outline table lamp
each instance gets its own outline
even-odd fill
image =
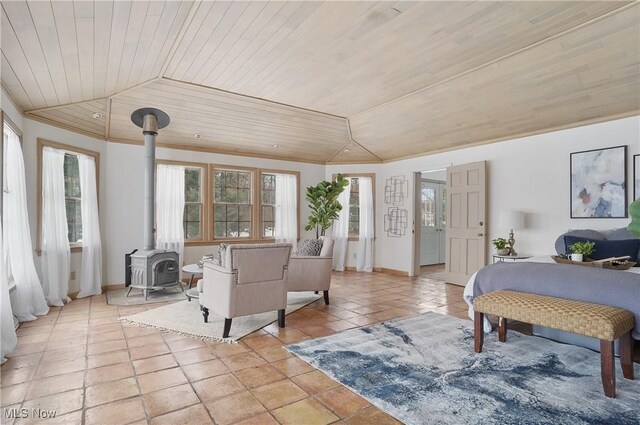
[[[523,212],[507,211],[502,211],[500,214],[500,220],[499,218],[500,227],[504,229],[510,229],[509,237],[508,242],[510,246],[510,255],[513,256],[518,255],[514,248],[515,241],[514,236],[514,230],[524,229],[525,225],[524,214]]]

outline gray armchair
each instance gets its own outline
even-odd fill
[[[325,239],[319,256],[292,256],[289,265],[289,276],[287,284],[287,290],[291,292],[302,291],[323,291],[325,304],[329,306],[329,293],[331,280],[333,251],[334,243],[334,239]]]
[[[228,246],[224,266],[219,266],[210,261],[204,262],[203,279],[198,283],[199,299],[205,323],[208,322],[209,310],[213,311],[225,318],[223,338],[228,338],[233,318],[248,315],[278,310],[278,322],[280,327],[285,327],[285,310],[287,302],[287,288],[288,268],[292,244],[270,244],[248,245],[237,244]]]

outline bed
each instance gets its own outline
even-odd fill
[[[635,315],[636,323],[632,334],[635,340],[640,340],[640,267],[634,267],[626,271],[600,269],[570,265],[556,264],[550,255],[511,262],[501,262],[484,267],[473,275],[465,287],[463,296],[469,307],[469,316],[473,321],[473,301],[474,297],[496,290],[505,289],[615,306],[630,311]],[[533,333],[563,342],[595,348],[594,342],[588,339],[561,332],[535,326]],[[491,332],[492,326],[486,318],[483,325],[485,332]]]

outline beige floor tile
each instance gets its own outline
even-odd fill
[[[198,405],[191,406],[184,409],[173,412],[160,416],[154,418],[150,421],[150,425],[174,425],[178,424],[199,425],[205,425],[214,424],[209,414],[203,404],[196,404]]]
[[[42,352],[45,348],[47,344],[46,342],[39,342],[41,343],[28,344],[17,347],[12,351],[11,356],[20,356],[25,355]]]
[[[368,425],[372,424],[381,425],[401,425],[402,423],[374,406],[371,406],[356,413],[352,416],[346,419],[346,422],[351,425]]]
[[[270,410],[289,404],[307,397],[307,393],[297,386],[292,382],[287,379],[253,389],[251,391],[258,400],[266,407]]]
[[[29,366],[21,368],[15,369],[11,369],[6,371],[2,370],[2,377],[1,381],[0,386],[3,387],[20,384],[32,380],[36,372],[37,368],[36,366]]]
[[[192,382],[207,378],[224,374],[229,372],[229,370],[220,359],[209,360],[209,361],[183,366],[183,370],[191,382]],[[179,353],[175,355],[179,357]]]
[[[133,348],[129,348],[129,352],[132,360],[137,360],[145,358],[152,357],[169,353],[170,351],[167,345],[163,341],[159,344],[149,345]]]
[[[187,379],[180,368],[172,368],[137,376],[138,385],[142,394],[144,394],[181,384],[187,383]]]
[[[293,403],[275,410],[272,413],[278,421],[283,425],[297,425],[301,424],[310,425],[324,425],[332,423],[340,419],[328,410],[317,401],[311,398],[308,398],[303,400]]]
[[[88,345],[87,350],[87,355],[94,355],[123,350],[127,348],[126,341],[124,340],[118,340],[116,341],[110,341],[97,343]]]
[[[111,341],[123,339],[125,338],[124,333],[121,329],[116,331],[106,332],[102,332],[90,334],[89,338],[89,342],[92,343]]]
[[[95,408],[87,409],[85,413],[85,425],[117,425],[128,424],[137,420],[144,419],[146,415],[141,397],[136,397],[131,399],[117,401],[99,406]]]
[[[244,338],[243,341],[246,345],[252,349],[257,351],[257,349],[262,348],[269,346],[277,346],[282,344],[278,339],[271,335],[261,335],[254,337],[248,338]]]
[[[293,354],[280,345],[273,345],[255,349],[258,354],[268,362],[273,362],[287,358],[293,357]]]
[[[292,377],[300,374],[309,372],[314,370],[314,368],[304,361],[297,357],[293,357],[285,359],[272,363],[272,365],[275,367],[288,377]]]
[[[41,417],[32,417],[16,421],[16,425],[24,425],[28,424],[33,425],[82,425],[82,418],[83,412],[80,410],[74,412],[62,415],[55,414],[55,416],[49,416],[43,413],[40,413]]]
[[[122,379],[134,376],[132,364],[128,362],[120,363],[86,370],[85,385],[90,386]]]
[[[199,381],[192,384],[199,397],[203,402],[212,400],[245,390],[245,387],[231,374],[226,374]]]
[[[221,425],[226,425],[234,423],[253,417],[266,411],[265,407],[249,392],[247,391],[236,394],[207,403],[206,406],[214,419],[216,424]]]
[[[240,381],[244,385],[248,388],[254,388],[266,385],[281,380],[286,379],[285,375],[271,365],[264,365],[245,369],[244,369],[235,373],[235,375]]]
[[[174,367],[178,365],[174,358],[170,353],[166,355],[159,356],[133,361],[133,363],[136,374],[142,374],[164,369],[170,368]]]
[[[45,351],[42,356],[41,363],[45,363],[60,362],[60,361],[76,359],[85,357],[86,353],[86,346],[80,345],[51,351]]]
[[[77,372],[45,378],[33,381],[25,399],[29,400],[74,389],[82,388],[84,384],[84,371]]]
[[[293,382],[308,393],[313,394],[337,387],[341,384],[330,378],[320,371],[314,369],[314,371],[299,375],[291,378]]]
[[[86,396],[85,404],[87,407],[91,407],[126,398],[132,397],[140,394],[135,378],[131,377],[123,379],[87,387],[85,398]]]
[[[230,370],[235,371],[250,367],[258,366],[266,363],[265,360],[260,357],[254,352],[248,352],[229,357],[222,357],[222,360],[225,364]]]
[[[3,407],[22,402],[26,395],[30,386],[30,382],[2,388],[0,391],[0,405]]]
[[[156,333],[157,334],[153,334],[136,337],[130,338],[129,336],[127,339],[127,344],[130,349],[140,347],[147,346],[151,345],[164,344],[164,341],[161,335]]]
[[[193,338],[186,338],[188,339],[183,339],[171,341],[166,341],[167,345],[168,345],[171,351],[175,353],[187,350],[204,347],[206,346],[205,342],[199,339]]]
[[[229,357],[234,356],[238,354],[245,353],[249,352],[250,350],[245,344],[241,342],[237,344],[230,344],[218,342],[212,342],[208,343],[215,354],[219,357]]]
[[[28,355],[13,357],[8,357],[7,361],[1,366],[0,373],[4,373],[9,370],[32,366],[36,366],[40,363],[43,353],[33,353]]]
[[[317,398],[333,410],[337,414],[343,418],[351,415],[369,405],[368,401],[353,392],[345,387],[342,386],[332,389],[316,394]]]
[[[200,401],[195,393],[189,384],[186,384],[169,388],[143,395],[143,400],[146,407],[146,410],[150,417],[155,417],[199,403]]]
[[[34,377],[37,378],[42,378],[59,375],[84,370],[86,365],[86,358],[75,358],[77,359],[65,360],[57,362],[53,362],[39,365],[36,373]]]
[[[215,359],[217,357],[208,346],[184,351],[175,354],[175,357],[179,364],[183,366],[198,363]]]
[[[125,350],[117,351],[100,354],[92,355],[88,356],[87,368],[93,368],[100,367],[129,361],[129,353]]]
[[[280,425],[269,413],[263,413],[248,419],[239,422],[234,425]]]
[[[51,410],[55,410],[57,415],[63,415],[67,413],[81,409],[83,407],[84,389],[78,389],[61,393],[35,399],[24,402],[22,406],[30,411],[33,409]]]

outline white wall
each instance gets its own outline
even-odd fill
[[[108,231],[106,243],[107,248],[105,258],[108,271],[106,283],[111,284],[124,283],[124,255],[136,248],[141,248],[143,243],[144,150],[142,146],[111,143],[106,144],[106,167],[105,171],[107,182],[105,203],[107,207],[104,215]],[[157,159],[197,162],[296,171],[300,172],[300,189],[299,193],[301,209],[300,218],[301,237],[311,236],[303,231],[309,211],[307,203],[304,199],[305,188],[324,179],[325,166],[321,165],[208,153],[158,148],[156,154]],[[213,252],[213,245],[207,246],[185,247],[184,263],[194,263],[205,254]]]
[[[488,245],[490,240],[507,234],[507,229],[498,229],[498,216],[501,209],[525,211],[527,229],[516,232],[517,248],[520,254],[540,255],[553,253],[553,243],[558,235],[570,228],[585,228],[604,229],[628,226],[629,219],[570,219],[569,190],[570,185],[569,156],[571,152],[622,145],[628,145],[628,193],[631,200],[632,193],[632,155],[640,153],[640,116],[633,117],[476,147],[371,166],[327,166],[326,177],[336,173],[367,172],[376,171],[376,266],[407,271],[411,270],[411,255],[413,247],[411,228],[403,238],[389,238],[383,231],[383,218],[386,208],[383,195],[385,179],[397,175],[404,175],[409,181],[408,198],[405,202],[410,224],[414,219],[413,173],[484,160],[488,161]]]
[[[23,127],[23,120],[21,112],[18,108],[2,89],[0,89],[0,107],[3,111],[18,128],[22,131]]]

